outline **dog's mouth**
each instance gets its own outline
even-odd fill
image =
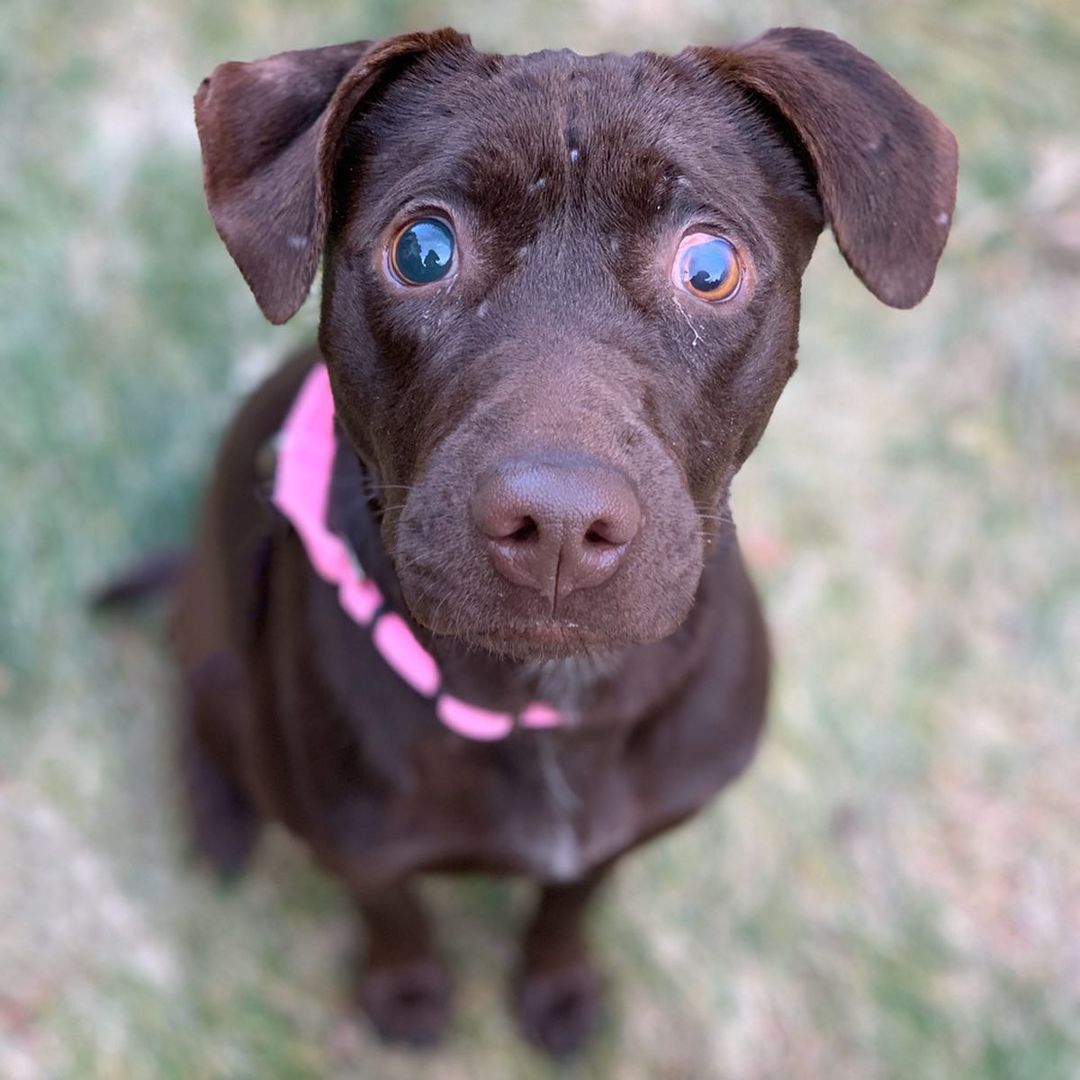
[[[643,559],[627,565],[597,588],[577,589],[555,601],[535,590],[516,585],[492,570],[478,545],[439,543],[434,553],[429,543],[409,545],[394,558],[400,598],[418,624],[434,636],[505,660],[532,661],[588,656],[661,640],[676,631],[692,608],[703,565],[699,542],[684,559]]]
[[[528,661],[557,659],[601,653],[632,644],[591,628],[585,627],[571,620],[550,619],[531,621],[508,620],[472,626],[455,626],[425,625],[436,636],[453,639],[471,649],[480,650],[502,658]]]

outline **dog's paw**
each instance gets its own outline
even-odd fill
[[[260,833],[260,822],[255,815],[244,810],[239,810],[232,816],[194,814],[191,842],[197,856],[203,859],[215,877],[224,884],[233,883],[243,872],[249,863]]]
[[[361,1007],[384,1040],[422,1048],[436,1045],[444,1030],[450,1013],[450,980],[445,968],[432,958],[392,967],[376,967],[365,972],[360,985],[359,999]]]
[[[603,979],[588,959],[582,959],[570,965],[547,971],[526,971],[520,979],[515,992],[515,1011],[523,1034],[531,1043],[553,1057],[564,1058],[575,1054],[586,1044],[599,1025],[603,1001]]]

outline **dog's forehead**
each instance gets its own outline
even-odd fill
[[[674,58],[649,53],[580,55],[564,50],[520,55],[472,54],[454,64],[437,61],[423,66],[389,90],[376,121],[378,155],[396,163],[397,169],[433,167],[453,172],[443,178],[465,193],[483,194],[507,185],[512,189],[572,181],[575,173],[592,175],[601,184],[627,181],[666,183],[676,174],[697,169],[753,182],[755,172],[747,144],[748,108],[734,87],[704,86]]]
[[[483,141],[511,159],[531,157],[530,165],[547,157],[552,165],[561,162],[584,165],[601,163],[605,155],[647,154],[652,157],[680,157],[680,142],[690,140],[695,126],[693,107],[674,84],[664,59],[646,53],[629,56],[610,54],[588,57],[562,52],[503,58],[506,65],[489,79],[485,103],[477,102],[477,109],[483,109],[487,138]]]

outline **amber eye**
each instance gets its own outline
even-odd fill
[[[449,224],[437,218],[422,218],[407,226],[398,233],[390,248],[390,262],[395,275],[403,284],[414,285],[428,284],[442,279],[449,273],[453,261],[455,247],[454,234]]]
[[[687,235],[679,244],[672,270],[672,277],[675,283],[698,298],[713,302],[729,300],[738,292],[742,278],[742,271],[736,250],[728,240],[718,236],[700,232]]]

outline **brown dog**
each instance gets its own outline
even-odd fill
[[[226,435],[180,595],[176,641],[186,689],[183,750],[194,829],[202,850],[222,872],[240,868],[264,819],[284,823],[351,889],[368,930],[362,1005],[383,1036],[426,1044],[444,1027],[450,987],[409,880],[422,871],[471,869],[528,875],[542,886],[515,986],[516,1012],[529,1039],[557,1055],[578,1048],[597,1020],[601,985],[582,936],[582,909],[619,855],[693,814],[749,763],[764,719],[769,655],[759,606],[741,559],[727,504],[732,477],[754,447],[795,364],[801,275],[826,222],[857,277],[886,304],[911,307],[929,290],[953,213],[957,154],[951,133],[868,58],[827,33],[786,28],[738,48],[691,48],[676,56],[487,55],[450,30],[220,65],[195,97],[208,203],[216,226],[269,320],[282,323],[297,311],[324,261],[319,349],[293,359],[248,401]]]

